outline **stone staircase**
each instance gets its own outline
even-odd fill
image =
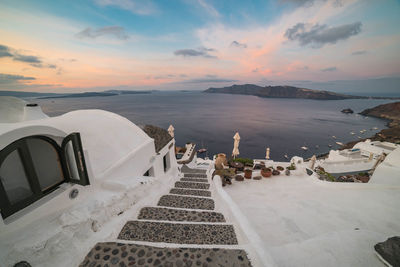
[[[251,266],[250,262],[245,251],[237,248],[238,242],[233,225],[228,223],[222,213],[214,211],[215,205],[210,188],[209,178],[204,169],[193,169],[183,166],[182,170],[183,176],[170,191],[168,195],[161,196],[156,207],[143,207],[140,211],[137,219],[126,222],[117,238],[122,242],[105,242],[96,244],[87,255],[80,266],[214,266]],[[132,244],[132,242],[152,242],[155,246]],[[224,248],[209,248],[213,245],[224,245]],[[172,243],[175,247],[165,247],[165,243]],[[130,243],[122,243],[127,240]],[[190,246],[196,245],[196,249]]]

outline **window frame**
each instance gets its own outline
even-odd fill
[[[65,137],[62,142],[61,147],[61,152],[62,160],[66,168],[65,172],[66,176],[65,178],[68,182],[85,186],[86,185],[90,185],[84,154],[81,140],[79,132],[74,132]],[[68,161],[66,155],[67,144],[71,141],[72,143],[74,154],[75,161],[79,174],[80,180],[73,179],[68,166]]]
[[[24,169],[25,176],[32,192],[32,195],[13,204],[9,200],[5,189],[1,180],[0,181],[0,212],[3,219],[4,219],[25,208],[54,191],[62,184],[66,182],[74,183],[84,185],[90,185],[89,181],[80,137],[80,133],[73,133],[64,138],[61,146],[51,138],[46,136],[40,135],[27,136],[15,141],[4,148],[0,152],[0,168],[8,156],[16,150]],[[55,150],[58,156],[61,169],[62,180],[43,190],[40,187],[39,179],[36,172],[31,154],[27,142],[27,140],[32,138],[43,140],[50,144]],[[76,162],[79,172],[82,181],[72,180],[67,165],[65,154],[65,144],[70,141],[72,141]],[[84,178],[82,179],[81,172]],[[78,156],[80,160],[78,163]],[[78,168],[80,167],[84,170]]]

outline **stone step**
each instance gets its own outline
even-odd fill
[[[160,199],[158,203],[158,206],[162,206],[178,208],[195,209],[209,210],[213,210],[215,207],[214,200],[210,198],[190,197],[186,196],[172,195],[165,195],[160,198]]]
[[[196,190],[184,189],[178,188],[174,188],[170,190],[170,194],[187,195],[200,196],[207,197],[211,197],[211,193],[210,191],[202,190]]]
[[[187,182],[197,182],[204,183],[208,183],[208,179],[198,178],[181,178],[180,181]]]
[[[187,182],[183,182],[177,181],[179,182],[175,182],[175,187],[178,188],[182,188],[199,189],[209,189],[210,185],[211,184],[205,183],[201,183]]]
[[[187,178],[207,178],[207,175],[205,174],[187,173],[184,173],[184,177]]]
[[[98,266],[150,266],[251,266],[248,256],[244,250],[234,249],[221,249],[215,248],[211,249],[197,248],[163,248],[143,245],[118,243],[114,242],[105,242],[103,243],[98,243],[93,247],[79,266],[81,267]]]
[[[128,221],[119,234],[118,239],[134,241],[160,242],[182,244],[208,244],[231,245],[236,245],[238,244],[233,226],[232,225],[218,224],[189,224],[173,223],[157,222],[135,221]]]
[[[140,211],[138,219],[149,220],[179,221],[202,222],[225,222],[225,219],[222,213],[214,212],[203,211],[205,212],[183,210],[166,208],[152,207],[143,207]]]
[[[187,167],[189,166],[183,165],[181,169],[181,172],[184,173],[199,173],[203,174],[207,172],[207,170],[203,169],[191,168]]]

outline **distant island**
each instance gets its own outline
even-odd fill
[[[134,94],[150,94],[154,91],[140,91],[118,90],[108,90],[101,92],[94,92],[72,93],[40,93],[34,92],[12,91],[0,91],[0,96],[5,96],[24,97],[26,98],[31,97],[41,99],[67,98],[71,98],[94,97],[106,97],[119,95]]]
[[[388,99],[384,97],[374,97],[358,96],[342,94],[337,93],[328,91],[316,90],[301,88],[290,86],[266,86],[264,87],[252,84],[245,84],[243,85],[233,85],[228,87],[218,88],[210,88],[204,91],[206,93],[218,93],[231,94],[250,95],[267,98],[298,98],[303,99],[326,100],[333,100],[356,99],[367,99],[371,98],[376,99]]]
[[[78,93],[61,95],[55,95],[49,96],[39,97],[39,99],[45,99],[62,98],[72,98],[91,97],[101,97],[114,96],[118,94],[114,93],[96,92],[86,92],[82,93]]]
[[[54,95],[42,97],[38,97],[41,99],[45,99],[64,98],[72,98],[93,97],[106,97],[119,95],[130,94],[151,94],[151,91],[138,91],[118,90],[107,90],[109,91],[99,92],[92,92],[76,93],[60,95]]]

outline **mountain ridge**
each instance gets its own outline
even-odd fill
[[[202,92],[209,93],[239,94],[242,95],[250,95],[267,98],[299,98],[303,99],[326,100],[333,100],[356,99],[367,99],[371,98],[376,99],[395,99],[397,98],[377,97],[358,96],[352,95],[342,94],[329,91],[321,90],[316,90],[312,89],[302,88],[291,86],[266,86],[264,87],[252,84],[235,85],[236,84],[231,86],[219,88],[210,88]]]

